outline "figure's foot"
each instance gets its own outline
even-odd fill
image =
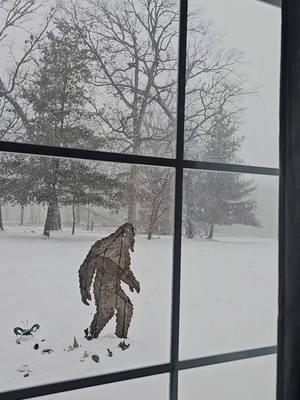
[[[84,329],[85,338],[89,341],[91,341],[93,338],[91,334],[90,335],[90,330],[91,329],[88,328]]]

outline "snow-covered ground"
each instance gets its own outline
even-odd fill
[[[40,230],[27,228],[11,229],[0,234],[1,273],[0,290],[0,311],[1,319],[0,342],[0,391],[161,363],[169,362],[172,259],[172,237],[163,237],[149,241],[143,236],[138,236],[132,261],[132,269],[142,285],[140,295],[129,292],[135,308],[128,341],[130,348],[124,352],[118,347],[119,339],[114,336],[115,323],[111,320],[99,339],[89,342],[84,339],[83,330],[90,324],[94,311],[93,305],[88,307],[81,303],[77,272],[79,266],[95,240],[107,233],[95,233],[80,232],[74,237],[65,232],[55,234],[49,239],[42,239]],[[197,239],[183,241],[182,268],[182,285],[180,354],[182,359],[276,344],[277,278],[277,245],[276,240],[223,238],[217,238],[213,241]],[[270,400],[274,398],[275,379],[273,375],[262,380],[259,365],[264,362],[271,364],[271,370],[275,370],[274,357],[264,357],[251,360],[198,369],[181,373],[180,389],[182,400],[198,398],[202,393],[207,400],[234,398],[209,394],[207,375],[210,371],[211,383],[221,389],[224,376],[232,374],[232,385],[242,382],[247,375],[251,382],[249,390],[255,389],[256,375],[262,386],[271,390],[257,389],[251,400]],[[88,399],[95,399],[100,392],[107,399],[115,399],[114,390],[126,388],[123,399],[139,399],[142,390],[144,400],[167,398],[168,376],[156,377],[83,390],[82,394],[89,393]],[[41,327],[35,338],[24,339],[19,346],[12,329],[27,321],[29,326],[38,322]],[[54,400],[76,399],[76,393],[45,397]],[[66,351],[72,343],[75,335],[81,347],[71,351]],[[92,353],[100,355],[100,363],[95,363],[91,358]],[[24,365],[28,365],[29,377],[20,371]],[[53,348],[51,354],[41,354],[42,349]],[[191,391],[194,386],[195,395],[184,394],[187,389]],[[113,357],[108,357],[106,348],[112,349]],[[84,351],[90,355],[81,362]],[[37,343],[41,346],[37,351],[32,348]],[[247,371],[249,365],[259,366]],[[235,399],[247,398],[241,395]]]

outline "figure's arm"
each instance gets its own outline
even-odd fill
[[[129,288],[133,293],[134,289],[138,294],[140,291],[140,284],[138,280],[135,277],[132,271],[128,268],[127,268],[124,270],[120,269],[120,279],[129,286]]]
[[[79,283],[82,301],[84,304],[89,305],[88,300],[91,300],[90,288],[93,280],[94,272],[95,274],[96,265],[92,258],[91,259],[90,254],[86,257],[86,258],[82,264],[79,269]]]

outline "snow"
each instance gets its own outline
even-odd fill
[[[132,269],[141,284],[141,294],[128,292],[135,308],[127,342],[131,344],[128,350],[122,351],[118,346],[120,339],[114,336],[115,321],[110,322],[99,339],[90,342],[84,339],[83,330],[90,324],[94,311],[92,303],[89,308],[81,303],[77,273],[79,266],[93,243],[108,232],[79,232],[73,237],[67,232],[54,233],[50,239],[42,239],[40,229],[28,227],[16,229],[10,227],[8,231],[0,233],[1,271],[0,291],[2,300],[0,304],[1,323],[0,340],[0,381],[1,391],[140,367],[169,362],[172,259],[172,237],[163,237],[149,241],[138,235],[132,260]],[[277,244],[275,240],[247,238],[219,238],[212,241],[197,239],[189,240],[183,239],[180,355],[183,359],[276,344],[277,276]],[[168,376],[156,377],[83,390],[89,394],[89,399],[96,399],[97,393],[105,394],[105,399],[114,399],[114,390],[126,388],[123,399],[140,399],[142,392],[144,400],[167,398]],[[263,359],[270,360],[271,356],[199,369],[199,376],[204,376],[210,371],[234,371],[233,384],[247,373],[247,368],[238,368],[239,363],[259,365]],[[29,326],[38,323],[42,326],[34,338],[24,338],[19,346],[12,329],[27,321]],[[266,377],[261,384],[272,388],[267,395],[255,399],[271,400],[275,381]],[[76,399],[76,393],[70,393],[43,397],[55,400]],[[203,391],[198,378],[193,380],[194,398]],[[18,371],[25,363],[31,371],[28,378]],[[72,343],[75,335],[81,347],[65,352]],[[249,389],[255,384],[255,374],[262,379],[258,369],[252,368],[253,382]],[[91,354],[98,354],[101,360],[98,364],[91,359]],[[42,349],[53,348],[51,354],[41,354]],[[106,348],[113,350],[113,357],[108,357]],[[81,361],[85,349],[90,356]],[[39,343],[41,349],[33,350],[34,343]],[[220,377],[217,373],[214,379],[217,383]],[[188,376],[192,371],[180,373]],[[215,397],[206,395],[211,400]],[[182,396],[189,399],[193,396]]]
[[[265,239],[237,239],[223,238],[222,241],[192,240],[184,240],[182,254],[181,340],[180,352],[182,359],[193,358],[208,355],[272,345],[276,345],[277,305],[277,241]]]

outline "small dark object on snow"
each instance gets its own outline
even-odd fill
[[[108,356],[111,357],[113,356],[113,352],[108,348],[107,347]]]
[[[123,341],[119,343],[118,347],[122,349],[122,351],[127,350],[130,346],[129,342],[127,345],[125,342],[126,341]]]
[[[97,355],[95,354],[94,353],[91,357],[94,362],[99,363],[100,359],[101,358]]]
[[[24,374],[24,377],[29,377],[29,373],[25,373],[27,374]]]
[[[51,348],[42,350],[42,354],[49,354],[54,351],[52,350],[54,349],[49,349]]]
[[[83,353],[83,358],[88,358],[89,356],[87,351],[85,349],[84,355]]]
[[[73,347],[74,349],[79,347],[79,345],[75,336],[74,337]]]
[[[37,350],[39,349],[39,345],[37,342],[34,346],[34,349]]]
[[[42,339],[41,342],[45,342],[46,340],[47,339]]]

